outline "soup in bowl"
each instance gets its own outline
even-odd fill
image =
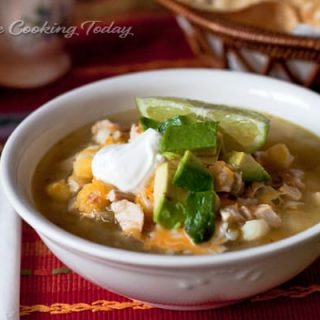
[[[213,254],[253,247],[276,241],[302,231],[320,222],[320,139],[304,129],[284,120],[243,109],[186,99],[167,97],[137,98],[137,109],[103,119],[72,133],[57,143],[46,155],[37,167],[33,182],[33,196],[37,207],[49,220],[70,232],[83,238],[112,247],[135,251],[182,255],[201,254]]]
[[[312,92],[278,81],[250,75],[219,71],[197,70],[171,70],[128,75],[98,82],[73,91],[50,102],[27,118],[11,136],[3,153],[2,172],[5,191],[14,208],[36,230],[47,245],[66,265],[86,278],[114,292],[159,306],[175,309],[199,309],[216,307],[238,301],[273,287],[293,277],[319,256],[319,248],[320,132],[316,119],[320,116],[319,104],[320,98]]]

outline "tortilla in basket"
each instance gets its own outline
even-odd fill
[[[254,27],[257,27],[279,32],[289,32],[295,28],[298,24],[302,23],[317,27],[320,27],[320,0],[235,0],[177,0],[183,3],[202,11],[218,13],[232,21],[247,25]]]

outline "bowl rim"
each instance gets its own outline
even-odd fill
[[[33,112],[21,122],[8,139],[3,150],[0,163],[0,172],[3,191],[10,203],[22,218],[36,230],[42,237],[47,238],[59,245],[61,244],[71,249],[80,253],[85,254],[93,258],[105,259],[117,263],[129,265],[144,266],[163,268],[187,268],[203,266],[218,266],[238,262],[249,261],[258,257],[265,258],[276,253],[282,252],[292,247],[311,240],[320,235],[320,223],[308,229],[290,237],[272,243],[237,251],[227,252],[222,254],[193,256],[173,256],[162,254],[156,254],[130,251],[128,250],[110,247],[87,240],[72,234],[55,225],[43,216],[30,204],[26,205],[19,198],[15,192],[15,187],[16,181],[9,173],[10,162],[15,154],[15,140],[20,136],[24,136],[30,129],[37,118],[45,115],[47,111],[59,106],[59,102],[77,95],[80,92],[102,84],[107,85],[115,80],[139,77],[146,75],[169,74],[175,73],[184,74],[208,72],[218,75],[237,77],[241,80],[253,80],[260,79],[276,86],[285,86],[293,91],[295,96],[299,94],[320,100],[320,96],[313,92],[304,88],[283,81],[262,76],[233,71],[219,70],[215,70],[203,68],[185,69],[168,69],[153,71],[138,72],[99,80],[79,87],[60,95],[46,103],[42,106]]]

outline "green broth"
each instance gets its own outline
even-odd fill
[[[82,238],[105,245],[135,251],[143,251],[143,244],[122,234],[119,228],[113,223],[103,222],[81,217],[77,214],[68,212],[67,205],[56,203],[48,197],[45,191],[47,183],[67,177],[71,173],[71,169],[68,165],[68,161],[64,161],[91,143],[91,137],[90,126],[86,126],[72,133],[52,147],[40,162],[34,175],[33,184],[33,194],[35,203],[40,212],[49,220],[65,230]],[[266,148],[277,143],[285,143],[295,158],[294,168],[304,170],[306,187],[303,197],[304,206],[300,209],[295,211],[280,211],[283,224],[279,229],[274,229],[264,238],[255,242],[242,243],[234,242],[228,246],[228,250],[236,250],[273,242],[290,236],[309,228],[320,222],[320,209],[311,200],[311,194],[320,191],[320,139],[304,129],[293,124],[278,118],[271,117],[271,129]],[[138,118],[134,110],[109,117],[109,119],[128,126]],[[61,166],[62,160],[66,164]]]

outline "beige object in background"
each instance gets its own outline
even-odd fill
[[[196,8],[208,11],[216,11],[225,12],[236,11],[248,8],[249,7],[266,1],[264,0],[178,0],[181,2],[189,5],[195,8]]]
[[[320,0],[236,0],[178,0],[178,1],[204,11],[222,13],[231,20],[256,27],[262,27],[274,31],[288,32],[292,30],[299,24],[305,24],[317,27],[320,27]]]
[[[301,21],[302,22],[306,24],[309,24],[313,26],[320,27],[320,0],[285,0],[289,3],[296,7],[299,13]]]
[[[250,26],[263,28],[271,31],[282,32],[289,32],[295,28],[299,23],[299,17],[295,9],[291,6],[283,2],[271,2],[271,1],[254,5],[242,10],[234,12],[222,13],[220,14],[229,20]]]
[[[70,57],[64,52],[63,45],[63,38],[56,33],[51,34],[37,33],[33,34],[29,33],[17,35],[13,35],[10,31],[17,22],[23,20],[26,26],[35,26],[42,27],[46,22],[50,25],[54,24],[63,25],[70,16],[73,2],[73,0],[0,0],[0,26],[3,27],[4,32],[0,34],[0,85],[25,88],[37,87],[52,82],[64,74],[70,68]],[[22,26],[14,28],[14,33],[18,33],[22,30]]]

